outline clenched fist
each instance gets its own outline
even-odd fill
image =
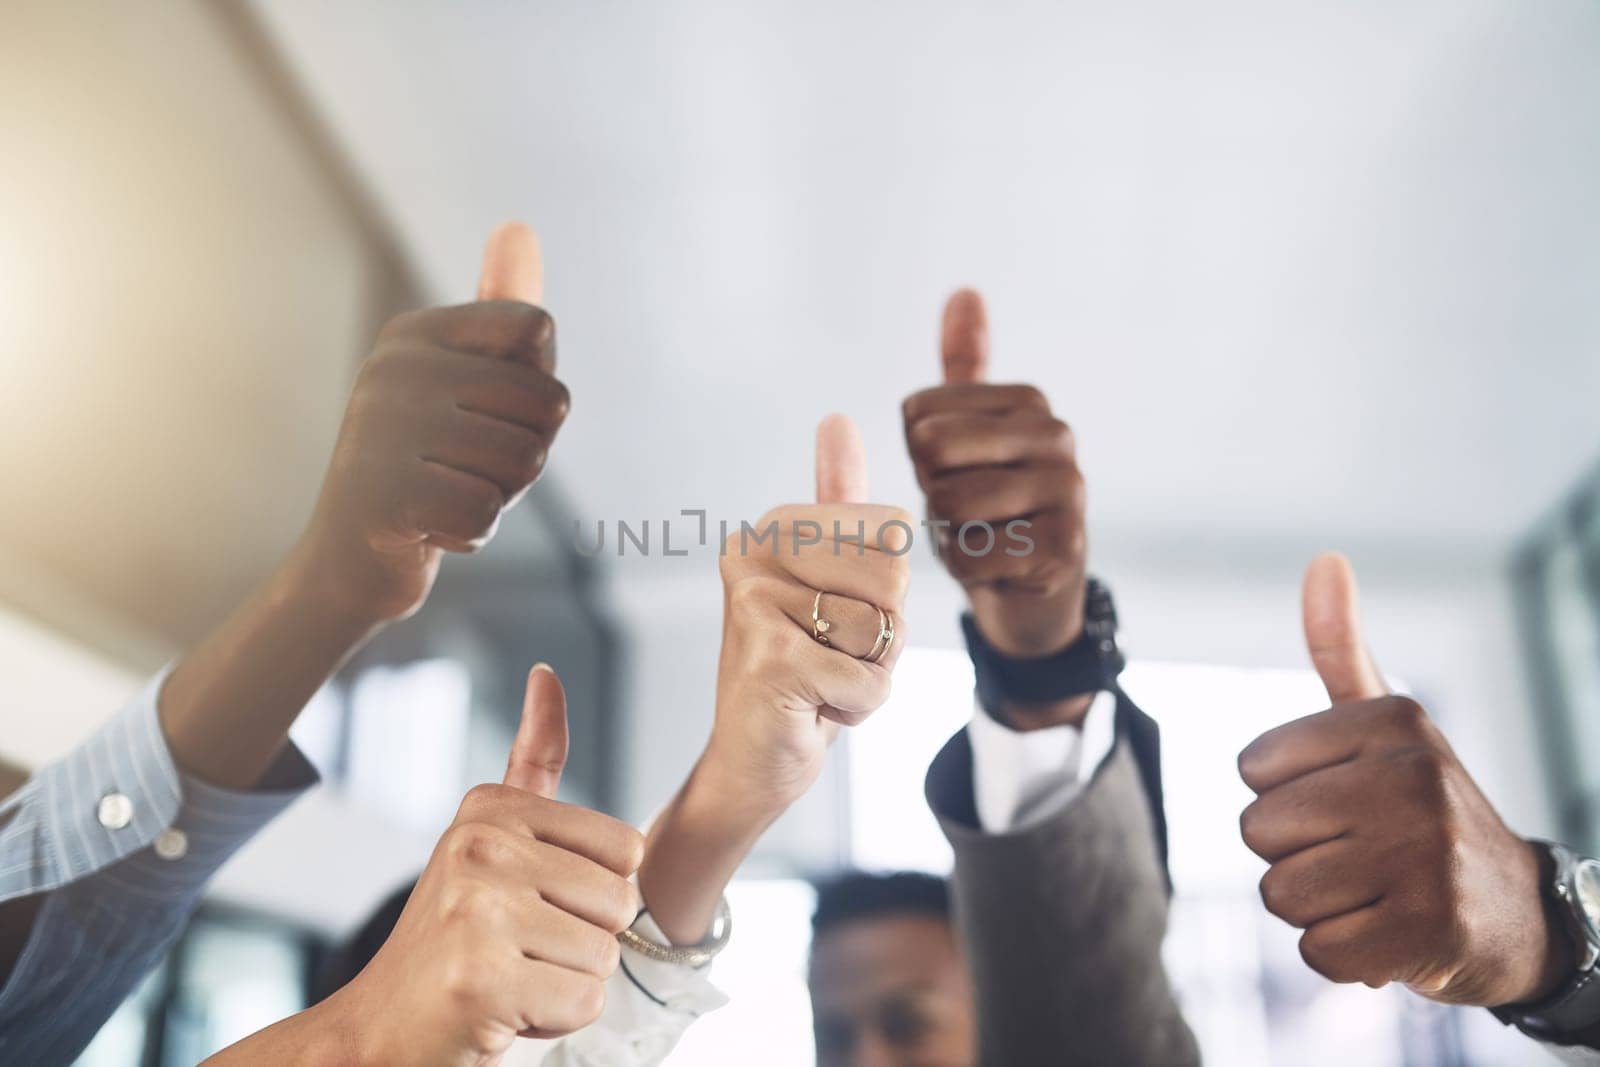
[[[701,766],[730,780],[740,795],[779,809],[800,796],[819,775],[826,752],[840,725],[857,725],[889,697],[891,671],[906,641],[902,611],[909,581],[910,514],[899,508],[862,503],[867,494],[865,458],[859,435],[850,420],[834,415],[820,425],[817,437],[817,504],[784,506],[767,513],[755,527],[758,533],[776,531],[777,543],[757,543],[741,532],[729,536],[721,560],[725,604],[715,723]],[[826,646],[815,639],[814,607],[825,628]],[[886,622],[893,632],[887,648],[878,650]]]
[[[541,665],[530,674],[523,717],[503,784],[474,787],[441,839],[388,940],[360,976],[314,1010],[359,1053],[348,1061],[405,1065],[496,1064],[518,1036],[557,1037],[597,1019],[605,1003],[604,981],[618,966],[620,949],[615,935],[636,920],[638,894],[628,879],[642,858],[643,836],[621,821],[553,800],[567,748],[565,697],[555,673]]]
[[[1267,910],[1304,931],[1300,951],[1311,968],[1336,982],[1404,983],[1425,997],[1449,1003],[1494,1006],[1538,1000],[1574,968],[1573,947],[1545,911],[1535,849],[1508,829],[1422,708],[1409,698],[1389,694],[1361,642],[1353,574],[1344,558],[1330,554],[1314,560],[1304,579],[1304,625],[1311,656],[1334,704],[1330,709],[1274,729],[1254,741],[1239,757],[1240,773],[1258,797],[1240,816],[1244,842],[1271,865],[1259,886]]]
[[[951,296],[945,308],[942,332],[943,385],[913,393],[903,404],[905,436],[942,561],[966,591],[984,640],[1006,655],[1022,658],[1049,656],[1071,644],[1082,631],[1086,580],[1085,495],[1069,427],[1054,415],[1044,395],[1033,386],[988,384],[989,339],[984,305],[978,293],[965,289]]]
[[[406,313],[387,323],[359,373],[315,512],[297,550],[318,582],[349,614],[379,622],[404,617],[419,608],[436,576],[442,552],[473,552],[490,539],[502,513],[540,476],[551,444],[571,405],[567,390],[554,376],[556,348],[553,319],[541,309],[542,271],[536,239],[529,228],[512,222],[496,230],[486,249],[478,303]]]

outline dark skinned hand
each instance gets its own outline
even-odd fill
[[[1303,600],[1306,640],[1334,707],[1267,732],[1240,753],[1239,767],[1246,784],[1259,795],[1240,816],[1245,844],[1271,864],[1259,887],[1268,910],[1303,931],[1301,954],[1312,968],[1335,982],[1404,983],[1423,996],[1446,1003],[1493,1006],[1536,1000],[1552,991],[1574,967],[1573,947],[1545,906],[1535,848],[1509,830],[1418,703],[1389,693],[1361,640],[1353,572],[1343,557],[1331,553],[1314,560],[1306,573]]]
[[[989,337],[983,299],[971,289],[951,295],[944,310],[941,342],[944,384],[916,392],[903,403],[906,440],[943,564],[965,591],[984,640],[1004,654],[1018,658],[1044,658],[1069,646],[1082,632],[1086,577],[1085,490],[1069,426],[1054,415],[1044,395],[1034,386],[988,383]],[[1047,705],[1005,709],[1006,718],[1014,728],[1028,728],[1080,721],[1090,702],[1084,698]],[[1026,520],[1026,527],[1015,527],[1033,546],[1008,535],[1014,520]],[[966,523],[988,523],[994,543],[980,526],[961,532]]]
[[[374,350],[359,371],[316,510],[298,550],[350,613],[381,622],[405,617],[423,604],[444,552],[474,552],[490,540],[502,515],[541,474],[550,446],[570,407],[568,391],[554,376],[556,345],[553,319],[536,305],[542,296],[542,268],[534,232],[518,222],[499,227],[487,244],[477,303],[403,313],[383,327]]]

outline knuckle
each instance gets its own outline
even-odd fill
[[[908,623],[898,610],[891,613],[891,621],[894,631],[894,643],[902,649],[908,646],[910,633]]]
[[[496,841],[493,829],[486,824],[477,822],[465,822],[452,827],[447,833],[445,839],[446,855],[455,863],[467,865],[481,865],[491,863],[499,856],[500,842]]]
[[[1293,893],[1281,866],[1270,867],[1258,883],[1258,891],[1264,907],[1270,913],[1293,924],[1290,914],[1292,910]]]
[[[795,626],[780,627],[768,640],[762,642],[757,665],[764,671],[770,671],[777,676],[791,671],[794,663],[814,647],[814,640]]]
[[[866,721],[870,713],[865,711],[851,710],[839,708],[835,708],[833,714],[840,724],[846,727],[853,728]]]
[[[591,926],[586,935],[586,943],[582,954],[585,961],[584,970],[601,977],[606,977],[614,973],[620,962],[620,943],[615,935]]]
[[[1071,465],[1064,470],[1063,475],[1065,494],[1065,500],[1069,508],[1075,513],[1083,511],[1087,503],[1087,485],[1085,479],[1077,466]]]
[[[884,592],[888,602],[880,606],[898,611],[904,604],[908,595],[911,581],[911,569],[909,561],[905,556],[891,558],[886,569]]]
[[[470,960],[454,955],[444,965],[441,976],[441,991],[447,1001],[461,1008],[469,1008],[480,1001],[482,994],[481,975],[483,970]]]
[[[1016,387],[1019,399],[1025,404],[1043,407],[1048,409],[1048,401],[1041,389],[1031,384],[1023,384]]]
[[[718,557],[718,567],[720,575],[725,585],[729,586],[730,594],[733,585],[746,570],[746,562],[743,556],[741,539],[739,533],[731,533],[723,540]]]
[[[938,392],[941,387],[936,386],[920,390],[904,398],[901,404],[902,418],[908,425],[912,425],[922,411],[929,397]]]
[[[582,1025],[588,1025],[600,1017],[604,1010],[606,1002],[606,992],[603,982],[589,976],[582,976],[573,986],[570,1005],[573,1015],[582,1021]]]
[[[380,342],[401,338],[417,332],[422,322],[424,312],[414,310],[399,313],[387,320],[379,330],[377,337]]]
[[[1258,853],[1262,844],[1263,816],[1258,801],[1253,801],[1241,811],[1239,818],[1239,827],[1241,838],[1248,848]],[[1243,754],[1240,755],[1241,771],[1243,770]]]
[[[547,452],[543,439],[536,433],[520,428],[508,443],[508,451],[512,462],[524,479],[532,481],[541,472],[547,457]]]
[[[505,788],[502,784],[485,782],[471,787],[464,796],[460,810],[463,815],[483,812],[498,807],[504,799]]]
[[[1347,974],[1328,939],[1321,936],[1315,927],[1304,933],[1299,940],[1299,952],[1305,963],[1314,971],[1335,982],[1348,982],[1356,979]]]
[[[487,535],[494,527],[506,503],[505,495],[496,487],[486,482],[472,490],[468,497],[469,521],[473,530],[481,536]]]
[[[1051,417],[1047,422],[1046,427],[1053,450],[1070,457],[1075,452],[1075,440],[1073,432],[1069,424],[1060,418]]]
[[[547,344],[553,336],[554,322],[549,314],[537,306],[521,301],[508,299],[493,301],[485,308],[496,348],[503,354],[512,355],[534,351]]]
[[[622,878],[613,876],[608,882],[602,909],[607,920],[606,931],[614,935],[626,929],[637,920],[637,894],[631,883]]]
[[[1382,715],[1389,726],[1405,736],[1416,737],[1422,736],[1428,723],[1428,718],[1425,710],[1420,703],[1409,697],[1401,695],[1385,697]]]
[[[516,324],[520,340],[528,346],[540,348],[548,347],[555,337],[555,322],[552,316],[544,309],[535,305],[523,303],[518,305]]]
[[[889,510],[885,523],[892,522],[898,522],[910,526],[915,526],[915,517],[909,509],[898,506],[892,506]]]
[[[937,432],[935,425],[928,420],[909,422],[906,429],[908,447],[915,457],[936,463],[941,457],[943,450],[943,436]]]
[[[618,838],[616,852],[628,871],[637,870],[643,860],[646,842],[644,834],[636,828],[620,821],[616,822]],[[633,891],[630,884],[630,893],[629,908],[634,908],[636,902],[632,895]]]
[[[889,671],[882,669],[871,670],[867,681],[865,694],[867,706],[874,711],[888,702],[892,689],[892,676]],[[862,717],[866,717],[865,712]]]
[[[1446,792],[1446,768],[1442,756],[1435,750],[1422,746],[1411,746],[1397,752],[1393,758],[1400,768],[1410,796],[1431,811],[1436,811]]]
[[[548,460],[548,451],[542,442],[537,442],[528,448],[523,457],[521,467],[524,480],[530,483],[537,480],[544,468]]]
[[[491,893],[480,885],[473,883],[458,884],[447,888],[441,896],[441,917],[445,922],[472,925],[482,921],[495,911],[495,905]]]
[[[565,420],[570,412],[572,404],[571,393],[568,387],[558,379],[550,377],[549,384],[551,415],[558,423]]]
[[[777,580],[758,574],[749,574],[739,577],[730,583],[728,593],[730,611],[743,616],[758,615],[764,612],[768,606],[777,602]]]
[[[1257,739],[1240,751],[1236,760],[1238,773],[1246,785],[1252,788],[1260,781],[1266,760],[1265,746]],[[1244,818],[1256,804],[1252,803],[1241,816],[1241,828],[1244,824]],[[1259,810],[1253,820],[1259,821]]]

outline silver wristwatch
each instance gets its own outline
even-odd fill
[[[1577,952],[1577,966],[1569,981],[1548,998],[1536,1003],[1501,1007],[1492,1010],[1501,1021],[1515,1026],[1533,1038],[1555,1044],[1571,1044],[1575,1036],[1600,1025],[1600,915],[1600,860],[1579,856],[1560,844],[1537,840],[1529,842],[1542,852],[1546,898],[1564,924]]]

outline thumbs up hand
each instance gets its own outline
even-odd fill
[[[1001,652],[1014,657],[1044,657],[1068,647],[1082,631],[1086,576],[1084,482],[1076,464],[1071,430],[1053,415],[1045,396],[1033,386],[988,384],[989,343],[983,298],[970,289],[952,294],[945,308],[942,332],[944,384],[912,394],[903,404],[905,437],[943,562],[965,590],[984,639]],[[1032,547],[1007,535],[1009,522],[1028,520],[1023,530]],[[977,526],[964,538],[960,531],[965,523],[987,524],[995,536],[992,542]]]
[[[358,978],[308,1013],[322,1017],[321,1030],[342,1033],[347,1046],[340,1061],[409,1065],[496,1064],[518,1036],[554,1038],[595,1021],[605,1004],[604,981],[617,968],[620,949],[615,935],[633,923],[639,911],[638,893],[628,879],[640,862],[644,842],[639,832],[615,819],[553,799],[567,751],[566,697],[554,672],[541,664],[529,676],[523,715],[502,785],[479,785],[467,794],[452,825],[441,838],[388,940]]]
[[[768,826],[815,781],[839,727],[859,724],[888,698],[892,670],[904,646],[903,605],[908,582],[911,516],[902,509],[868,504],[867,468],[860,436],[850,420],[836,415],[823,420],[816,435],[816,504],[781,506],[724,542],[720,563],[724,586],[724,622],[712,733],[694,769],[651,826],[638,879],[648,911],[663,933],[677,945],[695,945],[708,935],[722,890]]]
[[[358,375],[316,509],[295,554],[317,589],[332,595],[341,612],[376,623],[406,616],[422,605],[445,552],[473,552],[488,542],[501,516],[540,475],[549,449],[571,403],[566,389],[554,376],[556,348],[553,320],[541,309],[542,269],[536,236],[520,222],[499,227],[487,242],[477,303],[404,313],[385,325]]]
[[[888,698],[891,672],[905,642],[903,607],[908,583],[911,516],[901,508],[864,503],[868,490],[865,456],[857,428],[844,416],[830,416],[818,426],[816,462],[817,504],[776,507],[751,528],[729,535],[719,561],[724,584],[724,628],[718,676],[715,726],[701,765],[728,781],[743,804],[755,801],[777,812],[802,795],[819,774],[825,754],[840,725],[857,725]]]
[[[1537,852],[1507,828],[1419,704],[1388,692],[1361,639],[1353,572],[1343,557],[1331,553],[1315,559],[1306,572],[1303,601],[1306,641],[1333,705],[1330,709],[1273,729],[1254,741],[1239,756],[1240,775],[1257,796],[1240,817],[1245,844],[1271,865],[1259,885],[1267,910],[1303,930],[1301,954],[1312,968],[1335,982],[1364,982],[1374,988],[1395,980],[1436,1001],[1485,1006],[1530,1002],[1553,990],[1574,967],[1573,946],[1544,909]]]

